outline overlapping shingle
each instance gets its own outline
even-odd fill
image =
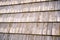
[[[28,12],[35,11],[47,11],[56,10],[60,10],[60,1],[55,1],[51,2],[45,2],[39,3],[27,4],[19,5],[7,6],[0,7],[0,13],[10,13],[21,12],[26,12],[30,11]],[[4,11],[5,12],[3,12],[3,11]]]

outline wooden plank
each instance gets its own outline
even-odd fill
[[[60,15],[60,12],[56,12],[57,18],[56,17],[57,21],[60,21],[60,17],[59,19]]]
[[[51,12],[53,13],[49,13],[49,19],[50,23],[52,20],[53,22],[57,20],[56,17],[57,16],[55,12]]]
[[[19,32],[20,33],[21,30],[21,32],[22,33],[31,34],[32,33],[33,34],[37,32],[36,30],[35,30],[37,26],[36,27],[36,23],[25,23],[27,24],[23,23],[25,24],[21,24],[22,29],[20,28],[21,29]]]
[[[45,36],[40,36],[43,38],[40,40],[44,40]]]
[[[42,36],[33,36],[36,38],[33,40],[41,40],[42,38]]]
[[[47,35],[52,35],[52,31],[53,23],[48,23]]]
[[[39,34],[43,34],[43,23],[38,23],[39,31],[38,29],[39,33]]]
[[[48,23],[43,23],[43,34],[46,35],[47,35],[47,33]]]
[[[8,33],[9,28],[9,24],[1,23],[0,24],[0,32],[7,33]]]
[[[40,13],[35,14],[37,13],[31,13],[33,14],[29,13],[24,13],[26,14],[22,13],[20,14],[4,14],[0,16],[2,16],[1,19],[3,21],[0,21],[1,22],[28,22],[37,21],[38,19],[39,18],[35,18],[39,16],[37,15]]]
[[[60,2],[58,0],[55,4],[54,2],[55,6],[55,9],[59,9],[60,8],[60,4],[59,6]]]
[[[12,23],[10,29],[9,33],[18,33],[19,27],[20,24],[14,23]]]
[[[59,28],[60,30],[59,26],[60,24],[58,23],[53,23],[52,31],[52,35],[59,35]]]
[[[60,35],[59,33],[59,30],[60,28],[59,28],[59,23],[53,23],[53,24],[52,23],[49,23],[49,24],[45,23],[45,26],[43,25],[43,23],[38,23],[38,25],[36,23],[20,23],[18,24],[16,23],[16,24],[14,24],[15,26],[10,27],[12,28],[12,29],[10,29],[11,32],[9,33],[44,34],[44,35]],[[13,31],[13,29],[16,29]],[[17,25],[17,27],[15,27]],[[13,24],[12,24],[13,25]],[[47,26],[48,25],[48,26]],[[52,25],[53,25],[53,26]],[[47,28],[48,27],[48,28]],[[51,28],[50,27],[51,27]],[[49,29],[50,28],[50,29]],[[56,28],[56,29],[55,28]],[[55,30],[54,30],[55,29]]]
[[[36,26],[36,23],[18,23],[20,24],[15,23],[17,24],[12,24],[10,31],[10,33],[22,33],[31,34],[32,32],[32,34],[36,32],[35,29],[37,28],[33,28]]]
[[[0,32],[3,33],[16,33],[29,34],[38,34],[43,35],[41,34],[46,35],[60,35],[60,23],[0,23]]]
[[[43,21],[49,21],[49,12],[45,12],[43,13]],[[53,15],[51,14],[51,15]],[[51,12],[50,12],[51,13]]]
[[[0,40],[4,40],[1,38],[3,38],[3,34],[0,34]]]
[[[45,1],[52,1],[50,0],[1,0],[0,3],[0,5],[9,5],[14,4],[25,3],[34,2]]]
[[[0,16],[0,20],[1,18],[0,22],[59,22],[60,20],[60,11],[56,11],[54,12],[42,12],[30,13],[22,13],[10,14],[1,14]]]
[[[0,34],[0,40],[8,40],[8,35],[6,34]]]
[[[39,31],[35,29],[37,29],[37,24],[35,23],[28,23],[25,29],[26,31],[24,32],[29,33],[33,33],[31,34],[37,33],[35,34],[39,33],[36,31]],[[27,26],[28,26],[28,27],[27,28]],[[27,30],[28,30],[28,31],[27,32]]]
[[[46,36],[46,39],[49,40],[53,40],[52,37],[53,36]]]
[[[60,5],[59,3],[57,3],[57,1],[56,2],[54,1],[53,2],[42,2],[42,3],[24,4],[25,5],[3,6],[3,7],[0,7],[0,13],[27,12],[27,11],[48,11],[48,10],[60,10],[60,8],[59,8],[60,6],[58,6],[58,5]],[[58,4],[58,5],[55,5],[56,3]],[[58,6],[58,7],[55,7],[55,6]],[[60,2],[60,1],[59,1]],[[4,11],[4,12],[3,11]]]
[[[23,40],[23,37],[27,37],[23,35],[19,35],[19,40]]]
[[[26,39],[30,40],[34,40],[35,36],[34,38],[34,35],[29,35],[29,37]],[[27,36],[28,36],[28,35],[27,35]]]
[[[38,22],[39,21],[43,22],[44,17],[43,19],[44,15],[43,17],[44,13],[40,13],[38,18]]]
[[[19,35],[14,35],[10,34],[9,39],[10,40],[19,40]],[[21,37],[22,39],[22,36]]]
[[[24,24],[20,24],[20,26],[18,32],[19,33],[24,33],[25,32],[26,24],[27,23],[22,23]]]
[[[12,34],[7,35],[9,34],[0,34],[0,40],[60,40],[60,37],[54,36],[56,37],[52,36],[41,36],[37,35],[39,36],[33,35],[24,35]]]

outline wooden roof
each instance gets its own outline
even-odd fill
[[[23,1],[25,0],[10,0],[6,1],[2,0],[0,2],[0,33],[16,33],[29,34],[37,34],[50,35],[60,35],[60,1],[53,1],[49,0],[51,1],[46,0],[48,1],[42,0],[44,1],[40,0],[42,1],[38,0],[35,0],[37,1],[33,0],[34,1],[31,0],[28,1],[28,0]]]

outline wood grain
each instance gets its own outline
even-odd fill
[[[47,34],[48,24],[49,23],[43,23],[44,27],[43,25],[43,34],[47,35],[45,34]]]
[[[0,7],[0,13],[9,13],[17,12],[21,12],[34,11],[42,11],[55,10],[60,10],[60,6],[58,5],[60,5],[60,1],[58,2],[59,1],[54,1],[52,2],[47,2],[37,3],[29,4],[19,5],[7,6]],[[56,5],[55,6],[55,4],[56,4]],[[5,12],[3,12],[3,11],[4,11]]]
[[[47,34],[48,35],[52,35],[52,31],[53,23],[48,23]]]
[[[8,33],[9,28],[9,24],[0,23],[0,32]]]
[[[34,2],[45,1],[52,1],[50,0],[0,0],[0,5],[9,5],[14,4],[25,3]]]
[[[3,33],[16,33],[29,34],[38,34],[43,35],[41,34],[46,35],[60,35],[60,23],[0,23],[0,32]],[[10,26],[9,27],[9,25],[10,25]]]
[[[39,36],[33,35],[24,35],[12,34],[0,34],[0,40],[60,40],[60,37],[56,36],[58,37],[54,36],[41,36],[37,35]]]
[[[59,23],[55,24],[57,23],[53,23],[52,31],[52,35],[57,35],[55,34],[59,35],[59,28],[60,30],[59,26],[60,24]]]
[[[60,22],[60,11],[56,11],[54,12],[38,12],[34,13],[36,12],[32,13],[15,13],[11,14],[13,13],[9,14],[0,14],[0,22]]]
[[[60,1],[52,0],[0,0],[0,40],[60,40],[60,35],[59,37],[60,33]],[[42,2],[42,1],[46,1],[47,2]]]

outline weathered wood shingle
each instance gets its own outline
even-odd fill
[[[60,23],[0,23],[1,28],[0,26],[0,32],[3,33],[16,33],[29,34],[39,34],[42,35],[40,34],[47,35],[60,35],[59,30],[60,32]]]
[[[0,0],[0,40],[60,40],[60,1],[56,0]]]
[[[50,2],[46,2],[38,3],[27,4],[19,5],[7,6],[0,7],[0,13],[9,13],[20,12],[26,12],[30,11],[28,12],[35,11],[47,11],[56,10],[60,10],[60,1],[54,1]],[[3,12],[3,11],[4,11],[5,12]]]
[[[32,2],[41,2],[41,1],[52,1],[52,0],[0,0],[0,5],[12,5],[12,4],[21,4],[21,3],[32,3]],[[54,0],[53,1],[54,1]]]

